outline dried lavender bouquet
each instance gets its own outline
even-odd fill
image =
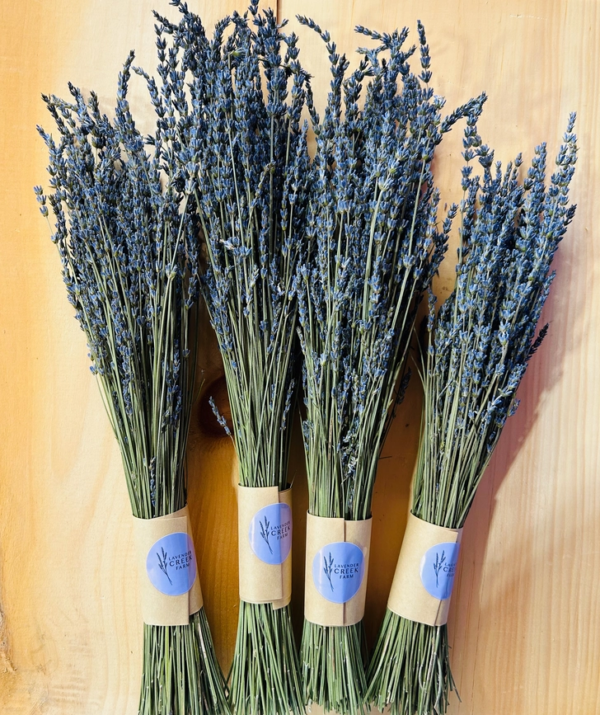
[[[59,250],[68,296],[87,339],[92,372],[96,375],[110,423],[120,448],[133,516],[148,521],[183,509],[187,503],[185,457],[194,390],[198,324],[195,307],[199,294],[199,251],[197,222],[190,203],[191,186],[174,164],[177,128],[161,120],[169,112],[172,99],[164,94],[150,156],[132,116],[127,97],[133,53],[120,74],[114,122],[102,113],[94,92],[86,103],[80,91],[70,85],[71,103],[53,96],[44,98],[61,136],[58,142],[40,128],[49,151],[50,194],[46,198],[41,187],[35,187],[43,216],[48,216],[48,203],[56,219],[52,238]],[[228,711],[223,678],[215,654],[204,608],[189,616],[189,625],[168,626],[144,625],[143,670],[139,708],[140,715],[219,715]],[[158,72],[165,78],[171,70],[163,54]]]
[[[430,297],[427,346],[422,363],[424,398],[421,438],[413,490],[412,514],[425,522],[452,529],[461,529],[506,420],[517,409],[516,391],[529,363],[547,333],[547,324],[537,333],[537,325],[554,276],[551,267],[553,256],[576,210],[568,202],[569,185],[574,171],[577,149],[571,116],[548,188],[545,184],[546,145],[538,146],[524,182],[519,183],[520,156],[502,172],[499,162],[492,171],[493,154],[480,140],[474,119],[468,123],[464,141],[466,165],[462,176],[463,200],[460,205],[460,241],[455,289],[435,316],[434,297]],[[393,715],[430,715],[447,712],[449,691],[454,687],[449,661],[447,627],[415,622],[396,614],[388,607],[370,667],[367,701],[382,710],[389,705]],[[471,162],[476,156],[484,169],[482,177],[472,175]]]
[[[297,348],[296,330],[297,310],[292,287],[304,225],[309,160],[306,139],[307,128],[300,125],[309,79],[298,63],[297,36],[285,34],[272,11],[258,12],[258,0],[253,0],[246,15],[235,14],[216,25],[214,38],[208,41],[199,18],[176,0],[183,17],[180,28],[172,27],[186,45],[185,68],[191,78],[189,83],[192,104],[188,119],[189,156],[198,169],[194,187],[195,205],[206,249],[206,270],[202,278],[202,288],[223,361],[233,423],[233,437],[238,458],[240,487],[253,488],[277,487],[279,491],[287,490],[291,408],[295,402],[294,359]],[[289,605],[275,608],[273,603],[241,601],[236,646],[230,680],[230,702],[235,713],[259,715],[282,715],[303,713],[298,657],[293,634]],[[225,41],[226,29],[232,30]]]
[[[365,51],[358,69],[347,78],[348,60],[338,54],[329,34],[304,17],[299,21],[317,31],[327,45],[333,78],[322,122],[309,100],[317,150],[312,168],[307,227],[307,247],[301,261],[296,284],[299,306],[299,331],[303,358],[303,381],[306,410],[303,429],[309,490],[309,515],[353,521],[368,521],[379,456],[401,389],[400,373],[404,365],[419,298],[431,281],[446,249],[450,218],[438,232],[436,219],[439,196],[433,185],[431,163],[436,145],[459,117],[480,110],[484,96],[444,118],[440,117],[444,101],[430,89],[429,51],[423,27],[419,24],[420,76],[411,73],[408,61],[417,48],[403,49],[408,30],[382,35],[358,26],[357,31],[378,42],[374,49]],[[342,714],[363,712],[366,688],[365,655],[362,621],[342,626],[313,622],[305,617],[301,654],[305,701]],[[369,77],[363,109],[359,108],[362,82]],[[332,555],[323,570],[330,579]]]

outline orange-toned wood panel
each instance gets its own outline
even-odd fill
[[[301,36],[301,51],[321,107],[329,79],[324,45],[292,17],[306,13],[329,30],[344,52],[368,42],[351,31],[356,23],[387,31],[423,19],[430,40],[435,86],[452,107],[484,89],[491,96],[479,128],[503,160],[548,138],[554,152],[570,109],[578,109],[581,155],[574,191],[580,210],[557,260],[559,272],[546,312],[552,328],[519,393],[524,404],[507,426],[466,527],[462,559],[450,621],[454,667],[463,702],[454,701],[451,712],[478,715],[592,715],[600,698],[600,617],[594,585],[600,576],[600,492],[597,487],[600,380],[597,369],[600,249],[596,235],[599,152],[597,147],[600,20],[596,3],[567,0],[491,3],[466,0],[407,2],[279,0],[279,12]],[[151,8],[170,14],[167,2],[93,0],[19,3],[7,0],[0,7],[1,56],[0,71],[0,271],[0,393],[3,407],[0,424],[0,713],[135,714],[141,664],[141,631],[130,514],[119,455],[88,367],[84,338],[65,299],[56,252],[36,208],[31,186],[45,181],[45,150],[33,127],[49,121],[39,97],[41,91],[65,95],[67,81],[98,92],[102,102],[112,107],[118,70],[129,49],[136,48],[140,65],[155,66]],[[199,402],[190,441],[190,502],[206,606],[219,656],[225,670],[230,664],[237,620],[237,546],[232,444],[212,431],[210,412]],[[374,538],[366,620],[371,643],[381,619],[403,532],[419,425],[420,393],[415,379],[384,448],[374,502]],[[301,623],[305,490],[302,447],[296,439],[291,466],[295,476],[294,606],[297,623]],[[457,131],[441,146],[435,171],[446,201],[459,199],[460,135]],[[220,377],[222,367],[208,329],[200,360],[208,388]],[[244,2],[190,2],[208,26]],[[438,288],[446,295],[453,281],[452,251],[442,270]],[[133,89],[137,107],[142,107],[143,86]]]

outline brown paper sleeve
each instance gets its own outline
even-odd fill
[[[251,603],[271,603],[275,610],[285,607],[290,603],[292,588],[292,551],[281,565],[267,564],[257,557],[250,546],[249,532],[252,519],[259,510],[267,506],[278,503],[286,503],[291,509],[292,503],[291,488],[280,492],[278,487],[246,487],[237,485],[238,505],[239,569],[239,593],[241,600]]]
[[[444,625],[447,621],[451,597],[440,600],[431,595],[422,584],[420,574],[421,562],[427,550],[441,543],[460,543],[462,533],[462,529],[450,529],[438,526],[420,519],[409,513],[407,525],[388,601],[388,608],[396,614],[409,620],[435,626]]]
[[[372,519],[357,521],[347,521],[341,518],[328,518],[315,516],[308,513],[307,518],[307,529],[305,575],[305,617],[308,621],[324,626],[349,626],[360,622],[364,616],[370,548]],[[343,604],[332,603],[321,596],[314,583],[312,575],[312,564],[317,552],[327,544],[346,541],[355,544],[363,551],[365,568],[363,580],[358,591],[350,600]]]
[[[187,533],[193,540],[187,505],[183,509],[168,515],[151,519],[140,519],[134,517],[135,531],[138,552],[141,596],[142,613],[144,622],[149,625],[168,626],[189,625],[189,616],[199,611],[203,607],[203,602],[197,565],[196,572],[196,577],[192,588],[187,593],[177,596],[171,596],[163,594],[154,587],[148,576],[146,568],[146,560],[149,551],[158,540],[172,533],[182,532]]]

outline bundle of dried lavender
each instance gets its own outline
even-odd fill
[[[126,96],[133,58],[131,54],[119,78],[118,97],[114,123],[101,113],[95,93],[86,102],[79,90],[71,86],[72,103],[53,97],[43,97],[59,129],[59,142],[39,128],[48,148],[51,193],[46,198],[41,187],[35,187],[43,216],[48,216],[48,202],[56,219],[53,239],[59,250],[68,297],[87,338],[91,362],[121,454],[133,515],[146,520],[170,514],[186,506],[185,453],[193,398],[198,324],[195,305],[200,291],[198,225],[190,201],[192,186],[177,168],[175,157],[180,127],[168,120],[177,98],[163,92],[157,106],[158,119],[150,156],[132,116]],[[228,712],[223,679],[215,655],[205,612],[201,608],[186,626],[144,626],[144,659],[139,711],[141,715],[220,715]],[[166,60],[159,28],[160,75],[166,80],[178,51],[176,46]]]
[[[252,0],[247,15],[234,15],[217,24],[213,39],[208,41],[199,18],[176,0],[183,17],[181,27],[170,26],[185,46],[185,67],[188,72],[191,104],[180,154],[183,171],[187,165],[197,168],[194,180],[195,207],[206,249],[207,268],[202,278],[202,288],[223,360],[233,423],[233,436],[239,464],[239,482],[242,487],[278,487],[279,491],[287,489],[291,409],[295,402],[294,360],[296,351],[297,304],[291,290],[304,228],[308,175],[307,128],[299,126],[309,80],[298,61],[297,36],[285,34],[271,9],[259,14],[257,0]],[[275,610],[271,604],[241,601],[237,638],[230,683],[230,701],[235,713],[258,715],[283,715],[303,713],[298,658],[292,628],[289,605]],[[181,78],[173,74],[173,95],[182,91]],[[223,39],[228,26],[232,34]]]
[[[492,172],[493,154],[480,140],[474,118],[468,122],[464,140],[466,165],[461,179],[465,197],[460,205],[460,245],[455,289],[436,316],[431,295],[428,325],[428,343],[422,366],[424,397],[421,440],[413,489],[412,515],[430,523],[453,529],[462,527],[507,418],[517,409],[516,391],[531,359],[547,332],[547,324],[536,335],[537,325],[554,276],[551,267],[553,256],[576,210],[568,204],[569,185],[574,172],[577,148],[572,114],[548,189],[545,185],[546,145],[538,146],[524,184],[518,183],[520,156],[502,172],[499,162]],[[370,667],[367,701],[380,709],[390,705],[392,715],[431,715],[447,711],[449,691],[454,688],[449,662],[447,627],[414,622],[398,615],[388,608]],[[483,177],[473,176],[470,163],[476,156],[483,167]]]
[[[417,48],[403,49],[408,30],[382,35],[360,27],[356,30],[379,43],[373,50],[362,50],[364,58],[352,76],[345,78],[348,63],[345,56],[339,56],[330,37],[309,19],[298,19],[319,33],[327,45],[333,78],[323,122],[309,102],[316,139],[316,154],[312,168],[307,223],[307,246],[295,281],[299,304],[300,339],[304,359],[303,378],[306,413],[303,428],[309,489],[309,513],[319,517],[336,517],[354,521],[370,519],[372,495],[379,457],[398,395],[400,372],[404,366],[417,305],[444,255],[451,222],[449,217],[438,232],[436,220],[439,197],[433,185],[431,163],[436,145],[459,117],[480,111],[483,95],[442,120],[443,100],[430,89],[430,57],[423,27],[419,24],[420,76],[411,73],[408,61]],[[344,714],[362,712],[366,685],[362,622],[347,626],[325,626],[305,620],[301,652],[305,700]],[[369,78],[363,110],[358,107],[363,82]]]

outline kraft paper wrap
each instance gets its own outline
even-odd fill
[[[451,597],[440,601],[426,590],[421,581],[420,572],[422,559],[427,550],[441,543],[460,543],[462,533],[462,529],[450,529],[434,525],[418,518],[410,512],[387,606],[394,613],[409,620],[435,626],[445,625],[447,621]]]
[[[135,530],[139,562],[142,613],[144,622],[149,625],[166,626],[189,625],[189,616],[199,611],[203,605],[203,601],[198,572],[198,564],[196,564],[196,576],[193,586],[187,593],[176,596],[165,595],[156,589],[151,582],[146,571],[146,560],[149,551],[158,540],[170,534],[180,532],[186,533],[193,539],[189,518],[187,504],[183,509],[168,515],[151,519],[134,518]]]
[[[347,521],[342,518],[332,518],[318,517],[307,513],[307,528],[305,574],[305,619],[313,623],[324,626],[349,626],[360,622],[364,617],[370,547],[372,519],[357,521]],[[346,603],[333,603],[321,596],[314,583],[312,575],[312,564],[317,552],[326,545],[335,542],[351,542],[363,550],[365,568],[362,583],[357,593]]]
[[[268,564],[259,559],[252,550],[249,539],[249,531],[252,519],[259,510],[267,506],[278,503],[285,503],[291,508],[292,504],[291,487],[283,491],[279,491],[278,487],[246,487],[237,485],[238,506],[239,568],[239,591],[240,599],[249,603],[271,603],[274,610],[280,609],[290,604],[292,589],[292,555],[291,550],[285,561],[278,565]]]

